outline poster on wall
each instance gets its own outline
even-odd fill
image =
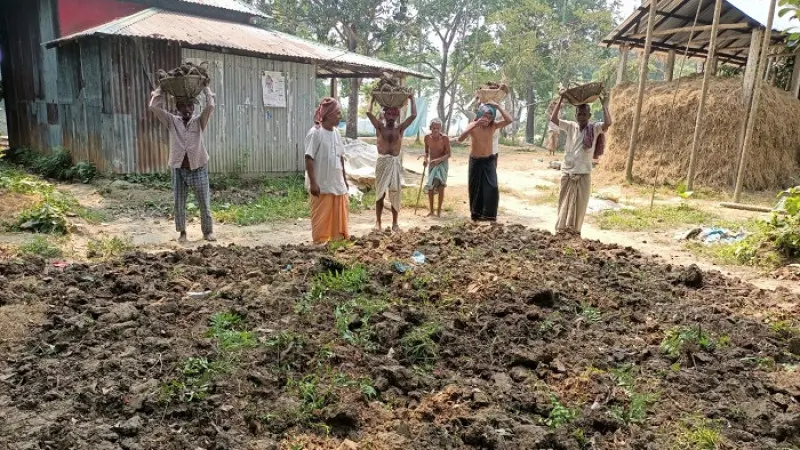
[[[277,107],[282,108],[286,107],[286,93],[284,75],[280,72],[275,72],[265,71],[262,75],[263,101],[265,107]]]

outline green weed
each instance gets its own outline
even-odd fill
[[[384,301],[370,300],[362,297],[358,297],[343,304],[339,305],[334,309],[335,327],[346,342],[362,347],[369,351],[373,351],[375,346],[373,341],[374,333],[369,325],[370,319],[375,315],[385,310],[387,305]]]
[[[318,375],[308,375],[299,380],[291,379],[288,381],[287,386],[296,392],[301,402],[301,411],[306,414],[311,414],[335,402],[337,397],[332,387],[324,384]]]
[[[310,297],[314,300],[321,300],[326,293],[331,291],[352,294],[361,292],[367,284],[369,280],[369,275],[365,267],[360,264],[351,268],[347,268],[340,272],[324,272],[315,276],[310,293]]]
[[[154,189],[167,190],[172,188],[172,175],[168,172],[158,172],[154,173],[144,173],[140,174],[136,173],[122,175],[121,178],[129,183],[138,184],[148,188]]]
[[[186,402],[200,401],[206,398],[208,395],[213,377],[224,370],[218,363],[210,362],[206,357],[192,357],[185,360],[180,368],[180,377],[169,381],[161,386],[161,396],[162,400],[169,401],[176,399]]]
[[[721,425],[717,422],[702,418],[699,419],[692,419],[685,421],[677,437],[678,448],[689,450],[716,450],[722,442]]]
[[[555,396],[551,396],[551,404],[552,408],[548,416],[543,422],[550,428],[558,428],[571,422],[578,417],[578,411],[573,409],[568,408],[559,402],[559,401]]]
[[[210,320],[210,328],[206,335],[217,340],[218,344],[223,351],[227,351],[242,348],[255,347],[257,344],[257,340],[254,334],[249,331],[241,330],[242,322],[242,318],[235,313],[228,312],[214,314]]]
[[[581,304],[579,315],[588,323],[596,323],[602,321],[602,314],[600,310],[588,304]]]
[[[297,175],[285,177],[265,179],[260,188],[262,192],[256,199],[241,205],[212,203],[212,208],[215,218],[221,222],[246,226],[272,222],[277,220],[310,217],[310,206],[309,197],[304,185],[304,176]]]
[[[442,329],[441,325],[433,322],[429,322],[416,327],[404,336],[400,342],[404,355],[411,363],[418,364],[429,364],[435,361],[438,355],[438,339]]]
[[[87,257],[92,258],[97,258],[106,259],[120,256],[127,252],[132,251],[134,247],[129,237],[122,238],[114,236],[116,237],[107,237],[96,239],[91,239],[87,244]]]
[[[686,349],[691,351],[695,349],[710,350],[715,347],[715,343],[710,334],[706,333],[698,326],[696,327],[678,327],[667,330],[664,338],[661,343],[662,352],[672,358],[678,358]]]
[[[685,203],[675,206],[658,205],[653,208],[624,209],[616,211],[605,211],[599,215],[599,224],[602,229],[611,229],[629,231],[659,230],[670,229],[689,224],[694,225],[709,223],[715,218],[713,214],[693,207]]]
[[[70,226],[65,211],[57,205],[46,200],[31,208],[22,211],[15,224],[14,228],[19,231],[48,234],[67,234],[70,230]]]
[[[43,258],[54,258],[61,257],[63,254],[61,248],[53,245],[45,238],[37,235],[34,239],[19,246],[18,251],[20,254],[25,255],[39,256]]]
[[[625,393],[628,398],[628,403],[623,405],[613,405],[610,409],[610,416],[627,424],[643,422],[647,415],[649,408],[657,399],[657,395],[637,391],[636,380],[633,373],[634,369],[633,365],[624,365],[620,367],[610,369],[609,372],[617,385]]]
[[[800,329],[799,329],[793,325],[792,321],[788,320],[781,320],[770,323],[770,330],[774,333],[786,337],[790,337],[795,335],[800,334]]]
[[[338,241],[333,241],[328,244],[328,248],[329,252],[334,253],[340,250],[345,250],[353,246],[353,242],[348,240],[336,240]]]

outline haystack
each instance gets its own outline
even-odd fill
[[[702,82],[700,76],[670,82],[650,83],[645,92],[638,146],[634,166],[634,177],[649,183],[654,179],[660,161],[661,165],[658,182],[674,185],[686,179]],[[779,190],[791,185],[800,174],[800,101],[793,99],[787,92],[765,85],[762,94],[752,147],[745,168],[744,188],[748,190]],[[713,78],[709,87],[703,132],[698,152],[696,185],[719,190],[731,189],[735,184],[740,147],[740,134],[745,118],[745,107],[742,100],[742,78]],[[623,180],[635,106],[637,85],[625,84],[612,90],[611,106],[615,122],[609,134],[606,153],[598,169],[598,176],[609,181]],[[672,105],[675,88],[680,81],[677,97]]]

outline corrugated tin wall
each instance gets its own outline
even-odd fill
[[[45,153],[62,146],[71,150],[76,158],[93,161],[103,173],[155,172],[167,170],[168,132],[147,109],[156,69],[176,67],[183,59],[209,60],[214,78],[212,87],[217,93],[218,108],[207,131],[207,146],[211,157],[210,170],[214,172],[242,171],[246,173],[292,172],[303,171],[303,140],[311,125],[315,101],[315,70],[313,65],[275,61],[181,48],[176,44],[153,40],[124,38],[90,38],[55,49],[46,49],[40,43],[56,38],[58,27],[56,21],[55,0],[41,0],[34,2],[5,2],[0,13],[0,37],[7,52],[3,66],[11,143],[14,147],[29,147]],[[263,71],[283,72],[286,80],[287,108],[267,108],[263,105],[261,80]]]
[[[227,172],[240,170],[246,173],[294,172],[303,170],[303,142],[308,129],[312,126],[316,99],[315,88],[315,71],[313,65],[277,61],[190,49],[183,49],[183,59],[197,62],[208,61],[212,78],[212,88],[216,94],[217,108],[206,134],[206,144],[210,157],[209,169],[213,172]],[[262,73],[266,71],[282,72],[286,79],[287,108],[266,108],[263,103]]]

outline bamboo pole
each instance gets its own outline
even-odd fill
[[[674,70],[676,55],[676,51],[671,49],[668,53],[667,58],[665,72],[665,81],[669,82],[673,81],[674,75]]]
[[[636,148],[638,143],[638,132],[640,124],[643,98],[648,75],[648,70],[649,58],[652,46],[652,36],[655,22],[657,6],[657,0],[650,0],[648,14],[647,31],[645,45],[641,55],[639,75],[639,82],[635,112],[633,122],[633,128],[630,140],[627,163],[626,164],[626,179],[628,183],[633,183],[633,166]]]
[[[777,0],[770,0],[770,6],[763,40],[761,53],[759,57],[758,73],[756,75],[755,89],[753,95],[751,111],[747,120],[747,126],[744,140],[741,151],[739,163],[735,190],[733,199],[735,203],[739,203],[742,191],[746,158],[748,152],[753,140],[753,133],[760,99],[763,71],[767,63],[768,53]]]
[[[800,55],[796,55],[794,58],[794,69],[792,77],[791,90],[790,92],[792,93],[794,99],[797,99],[800,95]]]
[[[628,57],[630,52],[630,48],[626,45],[622,45],[619,49],[620,55],[619,59],[619,63],[616,81],[616,85],[619,85],[627,81],[627,69]]]
[[[693,141],[690,156],[688,173],[687,178],[687,190],[693,191],[696,173],[697,155],[700,142],[701,132],[703,128],[703,121],[710,79],[715,70],[708,65],[713,65],[713,61],[715,60],[716,42],[723,0],[716,0],[711,35],[711,40],[706,61],[707,66],[704,72],[701,94],[693,137]]]
[[[338,98],[337,79],[335,78],[331,78],[330,83],[330,96],[335,99]]]

